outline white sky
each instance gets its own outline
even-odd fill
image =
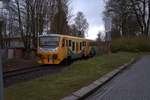
[[[0,8],[2,8],[2,1],[0,1]]]
[[[72,10],[73,14],[76,14],[78,11],[82,11],[87,19],[87,20],[89,24],[88,36],[86,37],[89,39],[96,39],[97,37],[97,35],[99,31],[103,32],[105,31],[103,19],[102,21],[103,14],[102,13],[104,9],[104,0],[72,0],[72,4],[71,4],[73,11]]]
[[[102,21],[103,14],[102,13],[104,9],[104,0],[72,0],[71,6],[72,10],[72,12],[75,16],[78,11],[82,11],[87,19],[87,20],[89,24],[88,36],[87,34],[86,37],[86,38],[91,39],[96,39],[97,37],[97,35],[99,31],[103,32],[105,31],[103,19]],[[0,6],[2,6],[1,2],[0,1]]]

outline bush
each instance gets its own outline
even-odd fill
[[[133,52],[147,52],[148,51],[149,53],[150,49],[150,38],[149,37],[145,37],[143,36],[141,37],[123,37],[112,41],[111,45],[112,47],[112,52],[124,51]]]

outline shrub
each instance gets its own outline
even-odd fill
[[[123,37],[112,41],[111,45],[112,47],[112,52],[124,51],[133,52],[147,52],[148,51],[149,53],[150,49],[150,37],[146,37],[142,36],[143,37]]]

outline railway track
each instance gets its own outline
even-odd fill
[[[41,64],[40,66],[36,66],[28,68],[24,68],[12,71],[4,72],[4,78],[7,78],[20,75],[26,74],[32,72],[38,71],[43,69],[47,67],[43,67]]]
[[[19,69],[17,70],[4,72],[4,76],[2,77],[7,78],[8,78],[12,77],[26,74],[31,73],[37,72],[38,71],[51,70],[57,70],[61,69],[65,67],[66,67],[68,66],[60,65],[38,65],[40,66],[36,66],[25,68]]]
[[[63,71],[64,68],[68,66],[64,65],[40,65],[38,66],[34,66],[29,68],[25,68],[17,70],[12,71],[4,72],[4,77],[3,75],[4,79],[4,86],[7,87],[18,83],[30,81],[37,78],[45,76],[50,75]]]

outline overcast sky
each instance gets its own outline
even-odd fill
[[[88,37],[86,38],[92,39],[96,39],[97,35],[97,34],[99,31],[104,32],[105,28],[104,27],[104,23],[102,19],[103,15],[102,13],[104,9],[104,0],[72,0],[72,5],[71,3],[72,9],[74,11],[72,11],[75,15],[78,11],[82,11],[87,19],[90,26],[89,25]]]
[[[102,19],[103,15],[102,13],[104,9],[104,0],[72,0],[71,6],[72,10],[72,13],[75,15],[78,11],[82,11],[87,19],[88,23],[89,23],[89,27],[88,34],[87,38],[91,39],[95,39],[97,38],[97,34],[99,31],[104,32],[105,28],[104,27],[104,23]],[[1,3],[0,1],[0,5],[1,7]]]
[[[2,1],[0,1],[0,8],[2,8]]]

